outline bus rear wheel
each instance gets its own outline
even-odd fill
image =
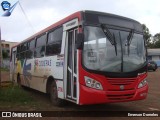
[[[17,77],[17,83],[19,87],[25,89],[25,85],[24,87],[21,83],[21,79],[19,74]]]
[[[21,86],[21,82],[20,75],[17,75],[17,83],[20,88]]]
[[[58,99],[58,94],[56,82],[54,81],[53,80],[50,86],[50,98],[53,105],[58,106],[64,106],[64,102],[65,104],[64,100],[63,100],[59,98]]]

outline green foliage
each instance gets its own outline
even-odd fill
[[[7,58],[9,58],[9,53],[7,51],[3,50],[2,49],[2,54],[4,59]]]
[[[9,69],[5,68],[1,68],[0,70],[3,71],[9,71]]]
[[[21,104],[26,104],[31,102],[32,100],[33,102],[33,98],[29,96],[27,92],[21,89],[20,87],[16,86],[8,86],[10,87],[1,88],[0,91],[0,104],[4,103],[8,102],[6,103]]]
[[[149,28],[146,28],[148,27],[144,24],[142,24],[143,31],[144,35],[144,38],[146,41],[147,46],[150,47],[151,45],[151,37],[152,35],[150,33]]]
[[[160,33],[156,33],[158,34],[155,34],[153,38],[154,48],[160,48]]]
[[[144,33],[144,37],[146,41],[147,47],[150,48],[160,48],[160,33],[158,33],[153,36],[150,34],[149,29],[150,28],[146,28],[148,27],[144,24],[142,24],[143,31]],[[152,41],[151,39],[152,37]]]

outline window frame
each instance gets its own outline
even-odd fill
[[[43,33],[42,34],[35,37],[35,44],[34,53],[33,57],[35,58],[40,58],[45,57],[46,47],[47,36],[47,32]],[[38,38],[43,37],[41,36],[45,36],[45,41],[44,39],[45,43],[44,41],[45,44],[41,46],[38,46],[37,48],[37,42]],[[42,52],[44,52],[43,56],[39,56],[37,57],[37,54],[35,57],[35,53],[38,48],[41,48],[44,47],[44,51]]]
[[[56,53],[48,54],[47,51],[47,47],[48,45],[52,45],[56,43],[59,43],[60,41],[60,45],[61,47],[60,48],[62,47],[63,31],[63,26],[59,26],[57,27],[52,29],[47,32],[47,38],[46,43],[45,56],[50,56],[59,55],[61,53],[61,48],[60,50],[60,52],[59,52],[55,54]],[[50,43],[48,43],[49,39],[49,34],[55,31],[55,30],[59,30],[57,29],[62,29],[61,33],[62,31],[61,36],[61,40],[59,41],[55,41]]]
[[[28,47],[27,45],[26,55],[26,59],[33,59],[34,58],[34,54],[35,44],[35,40],[36,42],[35,38],[33,38],[27,41],[27,43]],[[32,51],[32,56],[30,57],[28,57],[29,50],[30,51]],[[34,41],[34,44],[32,48],[30,48],[31,42]]]

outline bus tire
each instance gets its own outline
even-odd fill
[[[58,95],[57,86],[55,80],[53,80],[50,86],[50,97],[51,101],[54,106],[60,106],[58,107],[64,106],[64,100],[63,100],[59,98],[58,99]]]
[[[21,81],[19,73],[17,76],[17,83],[20,88],[21,86]]]

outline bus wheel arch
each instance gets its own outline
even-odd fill
[[[56,80],[55,81],[54,77],[50,76],[49,78],[48,76],[46,87],[46,92],[49,93],[50,97],[50,99],[53,105],[58,106],[64,106],[65,102],[65,101],[59,98],[58,99],[58,94]]]
[[[46,87],[46,93],[49,94],[50,94],[50,87],[52,82],[55,81],[54,77],[53,76],[49,76],[47,80]]]

